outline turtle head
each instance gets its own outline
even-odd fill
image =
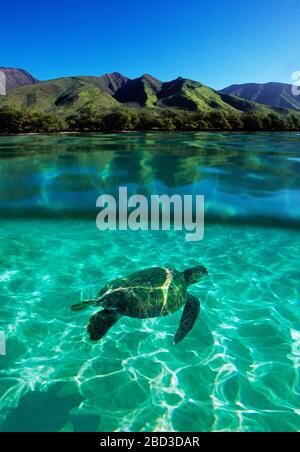
[[[197,283],[208,275],[208,269],[201,265],[190,269],[188,269],[183,272],[187,285],[191,285]]]

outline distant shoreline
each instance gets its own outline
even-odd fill
[[[262,134],[266,133],[270,134],[272,133],[276,134],[281,133],[291,134],[296,133],[300,133],[300,129],[298,130],[262,130],[258,131],[234,130],[211,130],[172,130],[174,131],[166,130],[159,129],[157,130],[123,130],[101,131],[73,131],[51,132],[33,132],[23,133],[25,132],[17,133],[0,133],[0,137],[16,137],[43,136],[55,136],[65,135],[63,136],[72,135],[97,135],[101,134],[105,135],[114,134],[132,134],[161,133],[189,133],[215,133],[238,134],[246,135],[251,134]]]
[[[90,133],[94,132],[111,133],[143,132],[150,131],[221,132],[259,132],[300,131],[300,114],[290,111],[284,114],[271,112],[252,111],[248,112],[232,111],[227,112],[220,110],[198,111],[193,112],[174,110],[157,110],[151,109],[145,110],[123,109],[100,111],[90,108],[86,108],[76,113],[66,116],[27,109],[20,109],[13,107],[8,106],[0,108],[0,134],[10,134],[57,133],[61,132],[72,133]]]

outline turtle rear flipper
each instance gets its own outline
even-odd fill
[[[94,298],[94,299],[89,300],[81,302],[82,303],[72,305],[71,307],[71,311],[76,312],[82,311],[87,309],[92,306],[95,306],[98,300],[98,298]]]
[[[177,331],[174,339],[174,343],[177,344],[183,340],[186,336],[192,329],[199,315],[200,311],[200,304],[199,300],[194,297],[190,295],[187,295],[187,299],[180,322],[179,327]]]
[[[91,341],[97,341],[104,337],[109,330],[119,319],[121,316],[117,312],[108,310],[109,309],[105,309],[92,316],[89,322],[87,329],[90,335]]]

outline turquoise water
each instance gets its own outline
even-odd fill
[[[299,134],[210,134],[158,133],[78,136],[0,138],[0,330],[7,336],[6,356],[0,356],[0,431],[300,431],[300,297],[299,293],[300,139]],[[75,314],[70,311],[71,304],[94,295],[108,281],[144,268],[160,265],[183,269],[196,265],[200,261],[210,269],[210,275],[203,282],[190,288],[190,292],[201,300],[201,316],[189,336],[177,346],[172,345],[181,312],[166,318],[146,320],[123,318],[98,344],[90,343],[84,328],[93,310]],[[206,195],[206,227],[204,240],[196,243],[185,242],[183,232],[99,232],[95,225],[95,198],[102,193],[113,193],[119,185],[127,185],[133,193],[197,193]]]

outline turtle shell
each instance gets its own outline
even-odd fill
[[[98,304],[108,309],[116,311],[122,315],[138,318],[147,318],[165,316],[175,312],[186,302],[186,290],[187,286],[183,274],[174,269],[160,268],[152,268],[137,272],[124,278],[118,279],[113,281],[102,289],[99,294],[100,299]]]

